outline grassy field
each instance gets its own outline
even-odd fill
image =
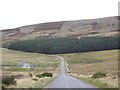
[[[26,82],[30,82],[34,84],[33,86],[37,87],[38,88],[42,88],[44,86],[58,75],[59,71],[59,68],[60,62],[59,58],[53,55],[49,55],[34,53],[29,53],[17,51],[10,50],[3,48],[2,49],[2,65],[3,75],[22,75],[27,76],[23,78],[18,80],[18,83],[16,87],[20,87],[21,86],[26,88],[33,87],[29,85],[31,85],[30,83],[22,84],[22,85],[19,83]],[[29,73],[32,73],[33,75],[34,76],[38,74],[42,73],[44,72],[49,72],[53,73],[53,78],[45,78],[41,81],[42,80],[38,80],[37,82],[33,80],[32,79],[27,77],[28,75],[29,77]],[[33,65],[34,68],[33,69],[27,68],[20,68],[19,69],[18,64],[22,62],[24,61]],[[39,85],[38,86],[34,86],[37,85],[37,84],[39,83]],[[29,84],[28,87],[27,86],[26,84]]]
[[[55,79],[56,79],[56,76],[51,77],[53,78],[48,77],[42,78],[41,79],[37,78],[37,81],[32,78],[27,78],[21,79],[17,81],[17,85],[8,86],[7,88],[30,88],[27,90],[34,88],[32,89],[37,88],[41,89],[44,88],[48,88],[46,86]],[[23,84],[24,81],[24,86]]]
[[[29,71],[29,69],[23,69],[23,70],[20,68],[19,69],[17,65],[22,62],[24,61],[29,63],[33,65],[35,66],[33,67],[37,70],[44,71],[55,71],[56,68],[56,71],[59,67],[60,61],[56,56],[41,54],[35,53],[29,53],[17,51],[14,51],[6,49],[2,49],[2,58],[3,72],[4,70],[7,71],[5,70],[10,71],[8,70],[13,71],[11,70],[16,71],[22,71],[20,70],[24,71],[25,70],[25,71]]]
[[[117,75],[118,69],[118,50],[105,50],[107,51],[102,51],[78,53],[64,54],[58,54],[61,56],[65,59],[65,65],[69,74],[76,77],[81,79],[94,85],[98,87],[104,88],[113,87],[114,88],[118,87],[118,79]],[[14,51],[2,48],[2,64],[3,74],[14,74],[12,75],[20,74],[27,75],[30,73],[34,73],[34,75],[44,72],[51,72],[55,75],[51,78],[46,78],[38,79],[38,81],[34,81],[33,78],[27,78],[19,79],[17,85],[12,87],[20,88],[18,87],[31,88],[41,88],[45,86],[51,81],[55,78],[59,71],[59,68],[60,62],[59,58],[54,55],[49,55],[34,53],[29,53],[17,51]],[[35,70],[27,69],[22,69],[17,67],[18,64],[23,61],[25,61],[34,65]],[[100,78],[96,80],[91,79],[91,76],[97,72],[102,72],[107,74],[107,77],[101,78]],[[26,84],[21,84],[24,82],[26,82]],[[30,83],[27,82],[32,82]]]
[[[84,80],[86,79],[90,79],[92,75],[98,72],[102,72],[107,74],[107,77],[103,78],[100,78],[99,81],[102,82],[107,83],[108,86],[105,87],[117,87],[118,87],[118,76],[117,78],[118,72],[118,50],[107,50],[103,51],[89,52],[80,53],[66,54],[61,54],[65,59],[67,63],[67,69],[70,69],[66,71],[69,71],[69,74],[79,78],[84,78]],[[105,88],[104,84],[103,83],[103,88],[104,86]]]

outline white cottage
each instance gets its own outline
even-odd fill
[[[32,68],[34,66],[26,62],[20,62],[22,63],[18,64],[18,67],[21,68]]]

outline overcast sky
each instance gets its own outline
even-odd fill
[[[117,16],[118,14],[118,1],[120,0],[0,0],[0,30],[5,29],[9,29],[18,27],[26,25],[41,23],[46,22],[60,21],[71,20],[91,19],[98,18],[113,16]]]

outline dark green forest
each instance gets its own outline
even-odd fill
[[[83,37],[79,39],[75,38],[59,38],[43,39],[39,39],[19,41],[14,42],[10,44],[7,48],[15,50],[18,50],[28,52],[32,52],[48,54],[57,54],[66,53],[83,52],[95,51],[106,50],[119,49],[118,44],[118,40],[119,36],[112,36],[110,37]]]

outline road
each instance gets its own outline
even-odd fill
[[[50,88],[96,88],[91,85],[85,82],[74,77],[70,76],[65,73],[64,60],[64,58],[59,56],[58,56],[61,60],[60,69],[61,67],[60,74],[57,79],[56,79],[47,87]]]

